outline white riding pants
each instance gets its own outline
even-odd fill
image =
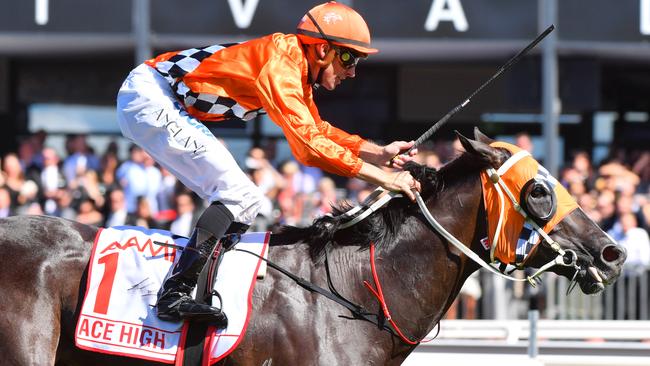
[[[169,84],[159,73],[149,66],[142,64],[133,70],[125,80],[117,95],[117,111],[119,125],[124,136],[143,148],[162,166],[168,170],[190,189],[209,202],[220,201],[231,211],[236,221],[248,225],[252,224],[260,209],[262,193],[239,167],[229,151],[202,123],[187,113],[177,100]]]

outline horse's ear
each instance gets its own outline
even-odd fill
[[[477,140],[489,145],[495,141],[484,134],[480,131],[478,127],[475,127],[474,130],[474,138]]]
[[[456,130],[455,132],[464,149],[469,153],[479,158],[484,162],[489,165],[496,168],[501,165],[502,160],[502,155],[498,149],[494,148],[483,142],[476,140],[472,140],[467,138],[461,134]]]

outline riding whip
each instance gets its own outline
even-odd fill
[[[555,29],[554,25],[552,24],[540,34],[529,44],[510,59],[489,79],[485,82],[460,104],[451,110],[444,116],[440,119],[430,128],[417,139],[412,147],[402,154],[407,154],[428,139],[448,121],[453,116],[461,110],[468,104],[469,104],[472,98],[509,68],[520,60],[523,55],[533,48],[550,33]]]

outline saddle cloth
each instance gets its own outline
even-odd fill
[[[86,292],[75,332],[75,341],[78,348],[99,352],[143,359],[169,364],[182,361],[177,355],[181,349],[180,343],[185,339],[188,323],[163,321],[157,318],[154,306],[160,286],[173,265],[177,249],[158,245],[153,242],[171,243],[183,247],[187,244],[187,238],[174,236],[167,231],[125,226],[103,229],[98,232],[92,252],[88,273]],[[227,329],[218,330],[211,326],[205,340],[210,352],[204,352],[209,364],[215,363],[233,351],[244,336],[252,307],[251,298],[260,267],[264,262],[259,258],[248,253],[231,250],[224,254],[215,285],[223,300],[222,308],[229,320]],[[236,247],[262,256],[266,254],[270,233],[249,233],[243,235]],[[212,303],[219,305],[216,296]]]

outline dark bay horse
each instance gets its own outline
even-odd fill
[[[270,259],[287,270],[323,288],[328,288],[328,271],[331,284],[341,295],[381,317],[382,310],[376,298],[362,283],[366,280],[373,283],[369,246],[372,242],[376,249],[376,273],[393,320],[409,340],[419,340],[432,331],[459,292],[464,280],[479,267],[432,229],[417,205],[403,198],[396,198],[357,225],[339,230],[342,215],[318,219],[308,228],[288,228],[272,236]],[[62,219],[40,216],[8,218],[0,221],[0,297],[2,304],[0,319],[0,347],[4,365],[146,365],[150,362],[88,352],[76,348],[74,344],[75,325],[86,284],[86,273],[92,244],[98,229]],[[228,365],[399,365],[415,347],[371,322],[350,318],[350,312],[338,303],[303,289],[277,271],[270,268],[267,277],[258,283],[253,295],[254,313],[245,338],[236,351],[220,363]],[[446,229],[484,260],[489,260],[489,254],[479,241],[486,236],[487,228],[479,172],[489,166],[498,167],[510,156],[506,151],[488,146],[485,137],[478,133],[475,141],[459,137],[467,152],[437,171],[412,164],[409,169],[423,185],[422,194],[428,209]],[[593,223],[581,209],[575,209],[548,234],[562,247],[575,253],[576,268],[555,265],[550,271],[575,279],[584,293],[596,293],[615,281],[620,274],[625,252]],[[538,268],[552,260],[557,254],[542,242],[530,255],[525,265]]]

